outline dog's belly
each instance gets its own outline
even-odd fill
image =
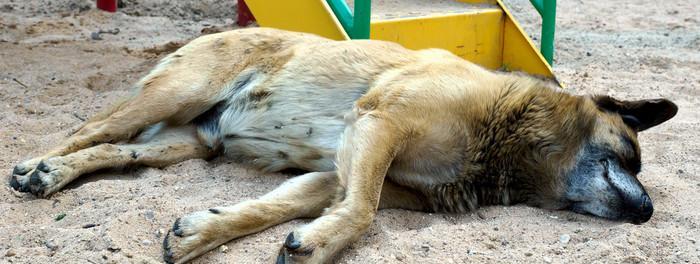
[[[340,137],[345,127],[344,115],[352,109],[354,102],[366,92],[368,86],[363,83],[325,83],[312,76],[292,76],[282,73],[270,78],[261,73],[252,72],[250,76],[242,76],[238,78],[248,78],[245,84],[227,98],[219,119],[219,132],[226,155],[238,162],[249,164],[266,171],[277,171],[289,168],[298,168],[311,171],[335,171],[334,161]]]

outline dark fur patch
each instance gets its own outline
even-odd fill
[[[250,94],[250,100],[254,102],[259,102],[265,99],[271,95],[271,93],[269,90],[265,89],[254,89]]]
[[[622,135],[623,142],[625,142],[625,147],[634,154],[631,156],[625,157],[621,157],[621,161],[622,160],[625,167],[629,170],[635,175],[641,171],[641,156],[639,150],[637,146],[631,138],[625,135]]]

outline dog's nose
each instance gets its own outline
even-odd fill
[[[652,202],[650,198],[647,194],[644,194],[641,199],[641,202],[638,208],[639,209],[638,213],[638,217],[635,222],[639,224],[646,222],[650,219],[653,214],[653,206]]]

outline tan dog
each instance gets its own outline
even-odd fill
[[[229,207],[220,207],[193,213],[176,220],[164,243],[165,262],[186,262],[228,241],[299,217],[318,217],[315,221],[289,234],[277,257],[277,263],[321,263],[331,261],[334,255],[367,231],[378,208],[400,208],[432,212],[469,212],[483,205],[524,203],[545,208],[564,209],[638,223],[648,221],[653,211],[651,200],[636,177],[640,169],[640,154],[636,133],[673,118],[678,108],[668,100],[620,101],[607,97],[572,96],[530,76],[491,72],[442,50],[411,51],[393,43],[378,41],[332,41],[311,35],[263,28],[254,28],[203,36],[164,58],[157,67],[137,84],[137,94],[94,118],[50,153],[15,166],[10,182],[12,188],[46,198],[82,174],[104,168],[136,164],[160,167],[186,160],[224,154],[232,159],[271,172],[295,167],[312,172],[294,178],[265,196]]]

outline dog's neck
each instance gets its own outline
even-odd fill
[[[563,192],[561,182],[567,167],[572,167],[579,146],[592,131],[595,116],[593,104],[586,98],[569,94],[557,88],[548,87],[545,83],[525,76],[514,76],[501,91],[501,96],[495,98],[487,122],[475,125],[473,129],[480,136],[478,147],[473,149],[468,153],[471,158],[468,162],[479,165],[481,171],[477,172],[466,170],[471,181],[477,191],[480,204],[507,204],[524,202],[538,206],[550,207],[554,205],[540,204],[545,200],[550,201],[555,199],[542,195],[555,195]]]
[[[512,76],[492,100],[485,105],[485,116],[480,120],[471,121],[469,130],[476,140],[466,146],[460,180],[453,183],[436,186],[430,191],[435,199],[431,205],[435,211],[459,212],[461,206],[470,211],[484,205],[527,203],[531,205],[556,209],[557,204],[546,204],[557,199],[544,195],[556,195],[563,192],[562,185],[561,168],[572,166],[577,148],[590,133],[595,115],[590,100],[584,97],[571,95],[559,90],[547,87],[543,82],[522,76]]]

